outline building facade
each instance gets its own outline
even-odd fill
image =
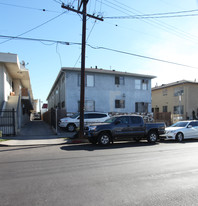
[[[6,113],[3,111],[13,110],[15,111],[16,119],[15,125],[17,128],[16,132],[20,130],[21,126],[22,126],[28,121],[29,121],[30,110],[33,110],[33,96],[30,81],[29,72],[25,67],[25,65],[21,64],[20,63],[17,55],[16,54],[6,53],[0,53],[0,112],[1,124],[5,125],[7,120],[3,117]],[[0,128],[1,131],[4,128]]]
[[[87,68],[85,71],[85,111],[96,111],[114,113],[147,113],[151,112],[151,80],[155,76],[136,74],[124,72],[119,72],[114,70],[110,70]],[[57,77],[56,81],[55,81],[47,98],[48,104],[49,109],[53,108],[57,108],[66,110],[66,113],[75,113],[79,111],[80,107],[80,91],[81,77],[80,68],[62,68]]]
[[[174,122],[180,120],[190,119],[194,119],[198,117],[198,97],[196,94],[198,91],[198,82],[197,82],[182,80],[183,81],[179,81],[168,84],[166,84],[152,88],[152,111],[155,112],[171,112],[172,116],[172,122]]]

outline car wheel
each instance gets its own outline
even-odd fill
[[[155,143],[157,141],[158,137],[158,136],[157,132],[153,131],[152,131],[148,133],[147,141],[150,143]]]
[[[100,145],[109,145],[111,140],[111,138],[110,134],[109,134],[105,132],[104,132],[100,134],[98,138],[98,141]]]
[[[74,132],[76,127],[75,124],[70,124],[67,126],[67,130],[70,132]]]
[[[176,139],[178,142],[182,142],[184,138],[183,134],[180,132],[176,135]]]

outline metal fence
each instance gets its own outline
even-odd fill
[[[0,110],[0,131],[2,131],[2,134],[5,135],[16,135],[16,126],[15,128],[16,122],[16,117],[15,113],[16,113],[14,109],[10,110]]]

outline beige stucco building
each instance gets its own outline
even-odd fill
[[[30,80],[29,71],[25,68],[25,64],[20,64],[17,54],[5,53],[0,53],[0,130],[4,132],[2,133],[9,134],[9,129],[10,125],[14,125],[15,131],[11,134],[16,134],[25,123],[30,120],[29,116],[30,114],[30,110],[33,110],[33,97],[31,85]],[[8,122],[10,118],[8,116],[8,111],[12,109],[15,113],[15,121]]]
[[[182,80],[183,81],[179,81],[167,84],[163,84],[163,85],[152,88],[152,111],[155,112],[171,112],[172,118],[172,122],[174,122],[180,120],[190,119],[194,119],[198,117],[198,82],[197,82]]]

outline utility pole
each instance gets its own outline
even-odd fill
[[[78,9],[76,10],[73,8],[69,6],[65,6],[64,3],[63,3],[61,7],[83,15],[82,33],[82,39],[81,58],[81,81],[80,100],[80,130],[79,137],[82,138],[83,138],[84,134],[84,109],[85,91],[85,62],[86,44],[86,24],[87,16],[98,20],[103,21],[103,19],[96,16],[87,14],[87,4],[89,0],[78,0]],[[83,5],[82,13],[80,10]]]

